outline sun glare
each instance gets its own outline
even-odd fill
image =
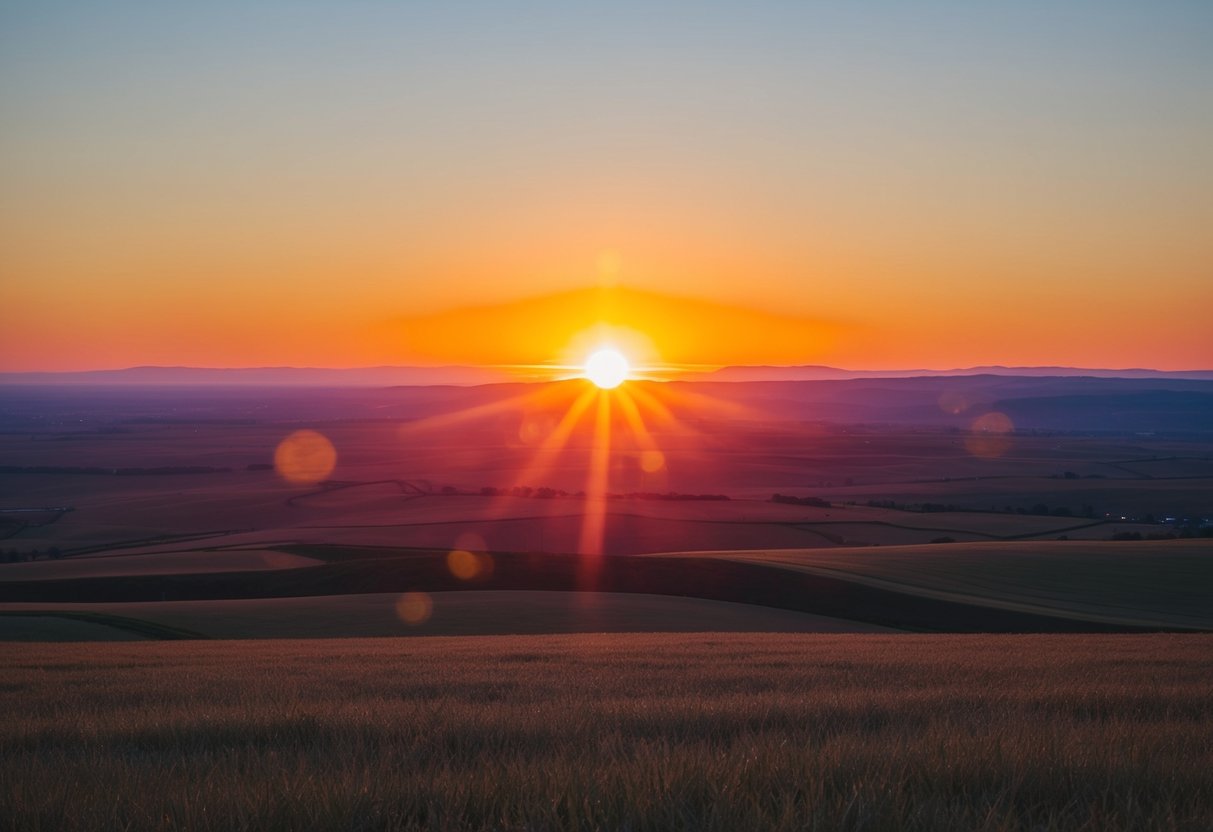
[[[598,350],[587,359],[583,368],[584,377],[601,389],[611,389],[617,387],[629,377],[630,369],[629,363],[621,353],[614,349],[607,348]]]

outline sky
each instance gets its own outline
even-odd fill
[[[537,364],[574,361],[600,336],[619,340],[636,362],[660,364],[823,364],[862,369],[950,368],[989,364],[1188,369],[1213,365],[1213,2],[528,3],[288,2],[0,2],[0,370],[83,370],[143,365],[344,367],[389,364]]]

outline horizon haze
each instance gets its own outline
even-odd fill
[[[0,372],[0,385],[198,385],[343,386],[366,387],[401,386],[473,386],[490,384],[539,383],[579,377],[579,368],[537,365],[519,367],[506,365],[492,366],[455,365],[439,366],[305,367],[201,367],[148,365],[110,369],[48,372]],[[861,370],[815,365],[732,365],[717,367],[662,367],[634,373],[649,381],[754,382],[786,382],[873,379],[953,377],[983,375],[1019,377],[1213,380],[1213,369],[1161,370],[1146,368],[1012,367],[994,366],[899,370]]]

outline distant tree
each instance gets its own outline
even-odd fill
[[[770,498],[770,502],[784,504],[819,507],[827,508],[832,506],[830,502],[820,498],[811,496],[801,497],[776,493]],[[722,495],[712,495],[712,498],[720,499]]]

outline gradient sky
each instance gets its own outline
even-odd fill
[[[1195,368],[1213,364],[1213,2],[806,3],[458,3],[76,3],[0,1],[0,370],[86,369],[162,363],[211,366],[520,363],[565,360],[604,303],[614,326],[637,330],[650,360],[688,363],[821,363],[860,368],[956,367],[990,363]]]

